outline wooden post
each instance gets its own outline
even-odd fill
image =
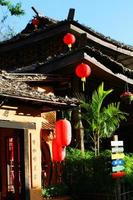
[[[30,174],[29,167],[30,169],[29,164],[29,158],[30,160],[29,155],[29,138],[28,131],[26,128],[24,131],[24,154],[25,162],[24,160],[25,166],[24,165],[25,169],[25,199],[28,200],[30,199],[30,191],[29,193],[30,187]]]
[[[70,8],[69,11],[67,19],[69,21],[73,21],[74,20],[75,10],[76,9]]]
[[[117,196],[117,200],[121,200],[121,187],[120,178],[117,178],[116,180],[116,184]]]
[[[118,141],[118,135],[114,135],[114,141]]]

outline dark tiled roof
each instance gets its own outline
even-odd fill
[[[10,39],[0,42],[0,45],[5,45],[16,41],[19,40],[30,37],[45,31],[54,27],[58,24],[62,23],[60,22],[59,22],[53,19],[46,17],[39,17],[41,23],[40,24],[36,30],[32,24],[32,20],[30,20],[28,24],[26,26],[21,32],[14,36]]]
[[[40,69],[46,65],[50,63],[55,62],[64,58],[71,55],[71,54],[75,54],[76,52],[81,51],[85,52],[92,57],[96,58],[99,61],[106,66],[108,66],[108,70],[109,68],[113,73],[118,74],[122,74],[129,78],[133,79],[133,70],[126,68],[123,64],[116,61],[112,58],[110,56],[106,55],[99,50],[98,51],[95,47],[91,47],[87,46],[82,48],[72,50],[72,51],[67,52],[63,54],[64,53],[62,53],[58,55],[53,57],[49,57],[43,62],[39,63],[35,63],[29,66],[18,68],[12,72],[24,72],[28,71],[33,72],[37,70],[38,69]]]
[[[108,67],[113,73],[118,74],[122,74],[128,77],[129,78],[133,79],[133,70],[129,69],[125,67],[124,66],[123,64],[116,61],[112,58],[110,56],[106,55],[99,50],[95,49],[94,47],[92,48],[88,46],[84,49],[86,49],[86,53],[87,51],[89,55],[93,56],[99,61],[103,64],[107,66],[108,66]]]
[[[15,41],[19,39],[25,38],[33,35],[36,34],[43,32],[47,29],[51,29],[57,26],[57,27],[65,23],[68,23],[73,24],[79,27],[89,33],[103,40],[108,41],[108,42],[127,50],[133,51],[133,46],[125,44],[116,40],[111,38],[111,37],[103,35],[103,34],[96,31],[90,27],[86,25],[82,24],[81,24],[77,21],[70,21],[66,20],[58,21],[50,18],[46,16],[42,17],[39,17],[40,21],[40,25],[39,25],[37,30],[35,30],[34,26],[32,24],[32,20],[30,21],[29,22],[23,30],[18,34],[12,38],[6,41],[0,42],[0,44],[7,44],[11,42]]]
[[[45,17],[40,17],[41,23],[40,28],[39,26],[37,30],[34,30],[34,28],[31,22],[31,20],[28,24],[24,30],[19,34],[10,40],[2,43],[0,44],[4,44],[12,42],[19,40],[21,41],[21,39],[36,35],[42,32],[46,32],[46,30],[53,30],[53,28],[59,29],[58,28],[59,26],[67,24],[72,24],[90,34],[98,38],[111,44],[113,44],[120,48],[128,50],[128,54],[126,55],[120,51],[118,54],[122,54],[121,55],[123,62],[115,60],[115,55],[114,58],[113,58],[106,54],[107,53],[102,52],[102,47],[100,52],[95,45],[90,47],[86,47],[88,48],[87,52],[93,56],[94,56],[101,62],[105,65],[115,73],[118,73],[123,74],[128,77],[131,78],[133,77],[133,72],[132,68],[133,56],[131,56],[131,52],[133,55],[133,47],[119,42],[108,37],[105,37],[104,35],[97,32],[86,26],[81,24],[76,21],[70,21],[66,20],[62,21],[59,22],[49,18]],[[16,72],[31,71],[34,67],[35,71],[39,66],[42,66],[61,58],[68,55],[67,53],[65,54],[60,53],[62,54],[56,55],[55,54],[54,58],[49,56],[48,58],[40,63],[33,63],[33,64],[29,66],[25,66],[18,69],[16,69]],[[126,63],[129,59],[129,64],[128,62],[126,66]],[[125,63],[124,61],[125,58]]]
[[[86,25],[78,23],[78,21],[73,21],[72,23],[77,26],[80,27],[82,28],[80,29],[83,29],[87,32],[99,38],[109,42],[113,44],[122,48],[126,48],[125,49],[133,51],[133,46],[131,45],[124,44],[124,43],[111,38],[112,37],[106,36],[103,34],[96,31],[90,27]]]
[[[11,73],[7,79],[5,74],[0,76],[0,96],[3,96],[18,99],[24,100],[37,102],[49,104],[67,106],[75,106],[79,104],[78,100],[76,98],[62,97],[58,97],[53,94],[48,94],[44,92],[41,92],[36,89],[31,87],[27,84],[26,85],[25,81],[29,81],[29,78],[34,80],[35,77],[30,77],[30,73],[29,75],[27,79],[27,80],[24,81],[24,77],[20,78],[22,80],[13,79],[13,77],[11,75]],[[37,75],[38,79],[40,78],[41,79],[43,78],[42,75]]]

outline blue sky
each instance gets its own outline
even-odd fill
[[[62,20],[66,19],[68,14],[69,8],[75,8],[75,20],[82,24],[86,25],[90,27],[96,31],[112,38],[118,41],[122,42],[126,44],[133,45],[133,0],[20,0],[24,9],[25,11],[25,15],[21,17],[15,18],[17,17],[13,17],[7,22],[14,27],[16,32],[20,32],[26,25],[30,19],[34,16],[34,13],[30,6],[34,6],[42,15],[50,17],[58,20]],[[12,0],[12,2],[18,2],[19,0]],[[5,12],[3,8],[1,8],[1,12]]]

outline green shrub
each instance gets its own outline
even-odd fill
[[[56,185],[51,185],[46,187],[42,189],[42,197],[49,198],[55,197],[59,197],[64,196],[69,194],[69,189],[67,185],[65,184],[58,184]]]
[[[68,148],[67,153],[64,170],[64,181],[68,184],[71,189],[71,193],[79,194],[86,193],[106,193],[111,194],[115,191],[116,181],[117,180],[112,180],[111,173],[112,173],[111,158],[111,152],[110,150],[106,150],[102,152],[99,156],[95,157],[93,152],[89,151],[87,151],[83,153],[79,150],[78,149]],[[125,156],[125,164],[126,176],[120,180],[126,184],[129,184],[131,189],[133,189],[133,155],[131,154]]]
[[[124,159],[125,161],[125,166],[126,176],[124,177],[124,181],[128,184],[129,184],[132,189],[133,189],[133,154],[129,153],[131,154],[126,154]]]

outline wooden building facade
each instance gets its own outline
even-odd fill
[[[0,77],[0,151],[0,182],[1,200],[9,199],[8,196],[13,194],[12,198],[15,200],[41,199],[40,193],[42,181],[41,173],[42,169],[41,162],[41,143],[40,134],[42,129],[46,135],[54,132],[54,126],[57,116],[57,111],[73,110],[77,108],[79,103],[74,97],[76,93],[82,92],[82,85],[80,79],[75,74],[75,67],[80,63],[84,62],[90,66],[92,72],[90,77],[86,80],[85,91],[89,97],[93,90],[103,81],[107,89],[112,88],[115,90],[111,100],[120,101],[120,95],[127,89],[133,93],[133,48],[107,38],[100,34],[74,20],[74,9],[70,9],[68,15],[67,19],[59,22],[49,18],[36,15],[38,23],[36,27],[31,21],[22,32],[11,39],[0,44],[0,68],[1,72]],[[129,113],[128,121],[121,128],[121,132],[127,130],[129,138],[132,138],[130,130],[133,128],[133,104],[127,104],[123,103],[122,108]],[[63,36],[69,32],[75,35],[76,41],[71,50],[63,42]]]

